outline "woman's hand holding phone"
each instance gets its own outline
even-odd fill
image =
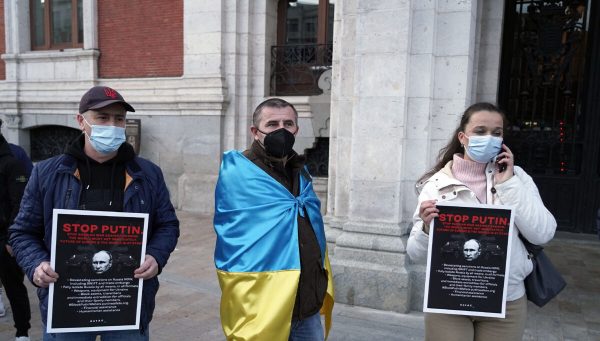
[[[498,170],[495,174],[495,181],[497,184],[502,183],[509,179],[509,178],[513,176],[514,172],[514,156],[510,149],[503,143],[501,151],[496,158],[496,162]]]
[[[501,173],[505,171],[507,167],[505,163],[500,163],[500,162],[503,158],[503,157],[499,155],[496,157],[496,161],[498,172],[499,173]]]

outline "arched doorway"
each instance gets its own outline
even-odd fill
[[[81,134],[81,131],[77,129],[55,125],[47,125],[30,129],[31,154],[31,158],[33,162],[41,161],[64,152],[66,146],[74,139]]]

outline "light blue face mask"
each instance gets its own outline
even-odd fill
[[[503,138],[490,135],[484,135],[482,136],[467,136],[469,140],[468,146],[465,149],[466,154],[474,161],[481,163],[487,163],[491,161],[501,150]]]
[[[84,131],[94,149],[100,153],[107,154],[114,152],[126,141],[125,128],[113,126],[95,125],[90,125],[84,117],[85,122],[91,129],[91,134],[89,135]]]

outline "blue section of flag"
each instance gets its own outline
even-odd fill
[[[296,198],[282,185],[237,151],[229,151],[224,154],[215,194],[215,207],[214,226],[217,236],[215,251],[215,264],[218,269],[231,272],[255,272],[300,269],[297,216],[307,214],[320,246],[322,257],[324,259],[326,243],[322,218],[320,212],[320,202],[313,190],[311,180],[306,176],[300,175],[300,193]]]

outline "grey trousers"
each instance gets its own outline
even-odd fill
[[[487,317],[454,315],[433,313],[425,313],[425,340],[430,341],[499,341],[522,340],[526,323],[527,307],[527,302],[526,295],[514,301],[507,302],[506,307],[506,316],[504,319]]]

